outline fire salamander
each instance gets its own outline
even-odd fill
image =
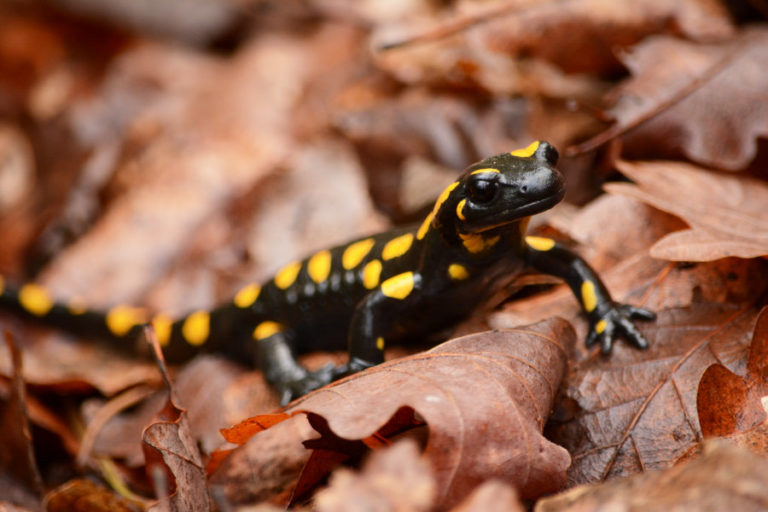
[[[175,321],[160,313],[150,319],[142,309],[121,305],[106,312],[89,311],[77,305],[55,302],[45,288],[31,283],[14,290],[1,284],[0,307],[84,335],[101,337],[133,347],[129,340],[140,340],[143,324],[151,323],[169,361],[182,361],[204,350],[221,352],[236,359],[254,361],[285,402],[344,376],[381,363],[386,344],[424,337],[465,317],[476,305],[508,283],[525,265],[564,279],[576,295],[589,321],[588,347],[599,340],[602,353],[610,353],[614,339],[620,335],[638,349],[649,345],[630,319],[654,319],[651,311],[613,302],[603,283],[583,259],[550,238],[525,236],[529,217],[552,207],[564,197],[563,178],[554,167],[559,155],[547,142],[535,142],[527,148],[494,156],[469,167],[457,180],[445,188],[422,223],[412,229],[396,229],[316,253],[309,258],[287,264],[267,283],[246,285],[230,301],[211,311],[199,310]],[[342,348],[346,343],[350,357],[346,364],[310,372],[298,363],[294,355],[312,350]]]

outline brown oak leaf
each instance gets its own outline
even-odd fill
[[[223,433],[228,441],[241,442],[251,435],[295,414],[307,414],[313,426],[322,436],[308,444],[324,454],[336,453],[338,459],[359,455],[364,446],[388,444],[385,437],[422,423],[415,417],[422,418],[430,430],[424,453],[435,471],[438,484],[438,503],[444,506],[458,502],[480,483],[494,476],[513,482],[526,498],[557,489],[562,484],[569,461],[568,453],[539,435],[545,423],[565,365],[567,353],[574,340],[573,329],[562,319],[552,319],[514,330],[488,332],[454,339],[424,353],[383,364],[323,388],[292,403],[283,414],[259,416],[246,421]],[[318,458],[306,465],[304,475],[327,472],[328,458]]]
[[[604,186],[609,192],[630,196],[683,219],[692,229],[674,232],[662,238],[651,248],[650,255],[656,258],[677,261],[710,261],[731,256],[750,258],[768,255],[768,184],[755,179],[717,174],[689,164],[674,162],[631,162],[621,161],[616,164],[620,171],[638,184],[612,183]]]

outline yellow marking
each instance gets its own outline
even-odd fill
[[[412,233],[407,233],[390,240],[384,247],[382,251],[382,259],[386,261],[399,257],[406,253],[411,246],[414,238]]]
[[[22,307],[30,313],[37,316],[43,316],[48,313],[54,304],[47,290],[40,285],[32,284],[26,284],[19,289],[18,300]]]
[[[314,282],[319,284],[327,279],[331,269],[332,257],[330,251],[326,250],[322,250],[311,257],[307,264],[307,270],[310,277]]]
[[[459,234],[462,239],[462,242],[464,246],[469,252],[474,254],[479,253],[494,246],[499,241],[500,237],[499,235],[487,238],[480,234],[471,234],[467,235]]]
[[[555,241],[549,238],[532,236],[526,236],[525,240],[528,245],[535,250],[544,252],[552,249],[555,245]]]
[[[208,338],[210,330],[210,316],[208,312],[203,310],[199,310],[187,316],[182,325],[182,334],[185,340],[190,344],[196,346],[204,344]]]
[[[385,347],[385,341],[383,337],[378,337],[376,341],[376,346],[378,350],[383,351]]]
[[[414,285],[414,273],[409,271],[394,276],[381,283],[381,292],[387,297],[393,298],[401,300],[407,297],[413,289]]]
[[[240,308],[249,308],[258,298],[261,291],[261,286],[257,284],[252,283],[239,290],[233,299],[233,303]]]
[[[460,220],[466,220],[466,219],[463,213],[463,209],[466,203],[466,199],[462,199],[458,204],[456,210],[457,215]]]
[[[342,265],[345,270],[350,270],[358,266],[362,260],[366,257],[374,245],[375,241],[371,238],[361,240],[351,244],[345,249],[342,255]]]
[[[511,155],[517,157],[524,157],[522,158],[531,157],[535,153],[539,146],[540,142],[539,141],[535,141],[523,149],[513,150],[515,151],[510,152]]]
[[[463,280],[469,277],[469,273],[465,266],[460,264],[454,263],[449,265],[448,269],[448,273],[451,279],[456,280]]]
[[[280,324],[276,322],[272,321],[264,321],[259,324],[254,330],[252,335],[255,340],[259,341],[267,338],[275,334],[283,331],[284,327]]]
[[[478,174],[483,173],[501,173],[500,170],[493,168],[483,168],[471,172],[470,175]]]
[[[274,282],[279,289],[288,289],[295,281],[301,268],[301,263],[296,261],[288,264],[278,271],[274,278]]]
[[[417,232],[416,238],[421,241],[426,235],[433,220],[434,216],[434,211],[431,211],[424,220]]]
[[[157,338],[160,345],[164,347],[168,345],[170,341],[172,329],[173,320],[165,314],[157,314],[152,318],[151,323]]]
[[[595,332],[598,334],[602,334],[605,330],[607,326],[607,323],[605,319],[600,319],[595,325]]]
[[[77,298],[73,298],[68,301],[67,306],[68,311],[73,315],[78,316],[83,314],[87,312],[87,307],[85,303],[81,299]]]
[[[125,305],[121,305],[110,309],[106,314],[105,322],[110,332],[114,335],[120,337],[128,334],[131,329],[146,322],[146,313],[143,309]]]
[[[372,260],[364,266],[362,274],[363,286],[367,289],[374,289],[378,285],[382,268],[382,263],[378,260]]]
[[[597,296],[595,290],[595,286],[593,282],[589,280],[587,280],[582,283],[581,288],[582,303],[586,312],[592,312],[596,308],[597,304]]]

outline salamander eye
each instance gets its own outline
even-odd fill
[[[467,193],[470,200],[475,203],[480,204],[489,203],[495,198],[498,188],[498,182],[485,179],[475,179],[469,181],[467,185]]]

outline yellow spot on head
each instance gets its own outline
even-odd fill
[[[373,238],[368,238],[350,244],[344,251],[342,255],[342,265],[345,270],[350,270],[358,266],[362,260],[366,257],[372,248],[375,242]]]
[[[386,261],[399,257],[406,253],[411,246],[414,238],[412,233],[407,233],[391,240],[385,245],[382,251],[382,259]]]
[[[288,289],[295,281],[301,268],[301,262],[292,262],[280,269],[274,277],[274,282],[279,289]]]
[[[443,204],[449,197],[451,193],[459,184],[459,182],[453,182],[444,189],[441,193],[436,201],[432,211],[432,218],[434,218]]]
[[[607,323],[605,319],[600,319],[595,325],[595,332],[598,334],[602,334],[605,330],[607,326]]]
[[[535,153],[539,146],[540,142],[539,141],[535,141],[525,148],[512,151],[509,153],[513,156],[525,158],[530,157]]]
[[[280,324],[276,322],[272,321],[264,321],[259,324],[254,330],[252,335],[255,340],[259,341],[267,338],[275,334],[283,331],[284,327]]]
[[[239,290],[233,299],[233,303],[240,308],[249,308],[258,298],[261,291],[261,285],[251,283]]]
[[[54,304],[47,290],[40,285],[32,284],[25,284],[19,291],[18,299],[22,307],[31,314],[38,316],[45,316],[50,310]]]
[[[326,280],[330,272],[332,260],[331,252],[327,250],[322,250],[311,257],[307,264],[307,270],[310,277],[315,283],[320,283]]]
[[[460,234],[464,247],[471,253],[476,254],[485,251],[485,250],[493,247],[499,240],[501,236],[497,235],[492,237],[485,237],[481,234],[472,234],[466,235]]]
[[[394,276],[384,281],[381,285],[381,292],[387,297],[401,300],[406,298],[411,292],[414,286],[414,273],[409,271]]]
[[[165,314],[156,314],[151,321],[151,324],[154,330],[160,345],[164,347],[168,345],[170,341],[172,329],[173,320]]]
[[[469,277],[469,273],[465,266],[460,264],[454,263],[449,265],[448,269],[448,273],[451,279],[456,280],[463,280]]]
[[[483,173],[501,173],[498,169],[492,168],[482,168],[471,172],[470,175],[478,174]]]
[[[592,312],[596,308],[597,304],[597,297],[594,284],[591,280],[587,280],[582,283],[581,288],[582,303],[586,312]]]
[[[418,240],[422,240],[426,235],[433,220],[434,216],[434,211],[431,211],[424,220],[417,232],[416,237]]]
[[[466,203],[466,199],[462,199],[457,205],[456,211],[457,215],[460,220],[466,220],[466,219],[463,213],[463,209]]]
[[[107,312],[105,322],[110,332],[114,335],[119,337],[128,334],[131,329],[146,322],[146,310],[130,306],[121,305],[113,308]]]
[[[203,310],[199,310],[191,314],[183,320],[182,329],[182,334],[185,340],[191,345],[198,346],[204,344],[208,338],[210,330],[210,316],[208,312]]]
[[[380,276],[382,269],[382,263],[378,260],[373,260],[367,263],[363,269],[362,276],[363,286],[367,289],[374,289],[379,283]]]
[[[555,241],[550,238],[531,236],[526,236],[525,240],[528,246],[529,246],[535,250],[544,252],[552,249],[555,245]]]
[[[378,337],[376,341],[376,346],[378,350],[383,351],[385,347],[385,341],[383,337]]]

